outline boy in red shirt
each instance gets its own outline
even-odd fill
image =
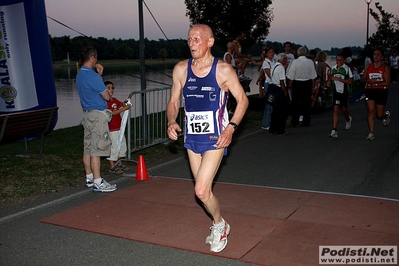
[[[115,162],[126,155],[126,141],[124,136],[122,140],[121,146],[119,152],[117,148],[117,144],[120,132],[121,124],[122,120],[121,113],[131,108],[131,105],[126,103],[126,101],[122,102],[117,99],[113,97],[114,89],[114,84],[109,81],[105,81],[104,83],[108,91],[111,96],[111,100],[107,101],[108,109],[112,111],[113,116],[111,121],[109,123],[109,137],[112,143],[111,146],[111,155],[107,159],[110,163],[110,173],[119,174],[123,174],[125,170],[130,170],[120,162],[118,165],[115,165]]]

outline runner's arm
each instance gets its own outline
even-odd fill
[[[240,83],[236,73],[232,67],[224,62],[219,62],[217,68],[217,79],[219,84],[222,89],[231,93],[236,100],[237,104],[234,114],[230,121],[231,122],[239,125],[243,118],[247,109],[248,105],[248,99],[241,84]],[[229,125],[223,130],[216,144],[218,148],[224,148],[230,145],[234,131],[233,126]]]
[[[180,105],[180,99],[183,87],[181,80],[185,78],[185,74],[187,71],[187,60],[179,62],[174,68],[173,71],[173,79],[171,92],[170,99],[167,106],[167,117],[168,121],[167,125],[168,127],[167,129],[168,137],[173,140],[177,140],[178,136],[178,132],[182,131],[179,125],[177,124],[176,119],[179,113]]]

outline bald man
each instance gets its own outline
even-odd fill
[[[225,62],[220,61],[211,54],[211,48],[214,44],[213,32],[209,26],[203,24],[199,24],[192,27],[188,33],[188,44],[192,58],[177,63],[173,71],[173,81],[170,99],[167,108],[168,127],[167,132],[170,139],[177,140],[179,134],[182,130],[176,121],[180,106],[180,98],[182,94],[184,98],[185,118],[184,132],[185,136],[184,147],[187,149],[191,170],[195,180],[195,193],[213,220],[210,234],[206,238],[206,244],[210,244],[210,252],[220,252],[227,246],[227,237],[230,231],[230,226],[222,217],[219,202],[212,190],[212,184],[223,157],[227,152],[227,147],[231,144],[232,136],[242,119],[248,106],[248,100],[244,91],[232,66]],[[234,114],[230,121],[228,115],[226,105],[229,93],[233,95],[238,103]]]

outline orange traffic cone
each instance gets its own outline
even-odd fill
[[[138,159],[138,163],[136,173],[136,180],[140,181],[144,181],[149,179],[148,172],[145,163],[143,155],[139,155]]]

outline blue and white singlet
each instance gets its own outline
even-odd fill
[[[188,59],[188,68],[186,82],[183,88],[183,93],[185,116],[185,135],[184,146],[196,153],[202,154],[206,151],[216,149],[215,145],[221,132],[225,129],[229,121],[228,114],[226,106],[229,93],[222,90],[219,86],[216,79],[216,66],[219,59],[215,58],[210,71],[207,76],[202,78],[195,75],[191,70],[192,58]]]

